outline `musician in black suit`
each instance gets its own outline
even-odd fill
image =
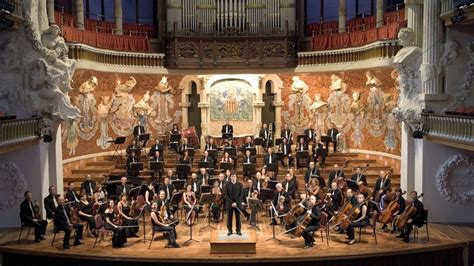
[[[310,162],[309,167],[306,172],[304,178],[305,183],[306,187],[307,187],[311,178],[318,178],[319,184],[319,185],[321,188],[325,186],[324,180],[321,178],[320,177],[320,172],[314,162]],[[322,179],[322,183],[321,181]]]
[[[254,144],[252,139],[250,136],[245,139],[245,143],[242,145],[241,149],[244,150],[249,148],[253,148],[254,146]]]
[[[292,165],[294,159],[292,154],[291,145],[288,141],[287,137],[283,138],[283,142],[281,143],[279,148],[281,153],[280,161],[283,167],[287,167],[284,161],[284,158],[288,158],[288,166],[289,168],[291,164]]]
[[[246,150],[245,154],[243,158],[243,165],[248,164],[256,164],[256,159],[253,155],[252,157],[250,150]],[[245,178],[251,178],[251,174],[252,174],[248,169],[244,169],[244,170],[243,174]]]
[[[341,178],[345,178],[345,174],[344,173],[340,168],[338,164],[334,164],[334,167],[332,172],[331,170],[328,180],[328,184],[331,184],[333,181],[336,182]]]
[[[149,153],[149,157],[153,157],[156,151],[159,151],[161,155],[163,155],[164,147],[162,143],[161,145],[159,138],[156,138],[155,140],[155,144],[150,147]]]
[[[241,232],[240,211],[243,195],[242,196],[243,188],[242,183],[237,182],[237,178],[234,172],[231,176],[231,180],[225,186],[224,191],[225,203],[225,207],[227,210],[228,217],[227,218],[227,223],[228,235],[232,234],[233,225],[232,227],[234,212],[236,219],[236,232],[238,235],[242,235]]]
[[[69,202],[74,202],[78,203],[80,201],[80,197],[78,193],[77,193],[75,189],[75,185],[74,182],[69,182],[68,185],[69,187],[65,195],[66,200]]]
[[[322,143],[318,143],[314,145],[313,144],[312,153],[313,160],[315,163],[317,162],[319,157],[321,157],[321,163],[323,164],[325,163],[328,152],[326,148],[325,149]]]
[[[320,228],[320,219],[321,211],[317,204],[316,203],[316,198],[313,194],[309,198],[309,207],[307,211],[306,215],[308,215],[312,218],[304,230],[302,234],[303,237],[305,241],[305,245],[304,248],[310,248],[314,246],[314,244],[315,240],[312,233]]]
[[[202,183],[198,180],[197,175],[196,173],[192,173],[191,178],[191,180],[187,184],[192,186],[192,190],[195,194],[198,201],[201,191],[201,187]]]
[[[224,173],[220,173],[218,176],[218,184],[219,188],[223,191],[224,194],[225,192],[225,190],[224,189],[227,182],[225,179],[225,175]]]
[[[130,185],[128,184],[127,183],[127,177],[121,177],[121,183],[117,186],[116,191],[116,199],[118,200],[120,197],[120,195],[128,195],[131,189]]]
[[[44,236],[48,222],[43,220],[39,217],[39,207],[35,206],[32,201],[32,195],[30,191],[26,191],[24,194],[25,199],[20,205],[20,215],[21,223],[26,226],[33,227],[35,234],[35,241],[37,244],[41,240],[45,240]]]
[[[285,126],[281,131],[281,135],[279,135],[283,138],[285,138],[289,141],[288,142],[290,145],[293,144],[292,138],[293,140],[293,135],[291,130],[288,125],[289,124],[285,124]]]
[[[182,141],[182,143],[179,148],[179,153],[181,154],[185,154],[183,153],[187,150],[185,149],[192,148],[188,143],[188,139],[187,138],[183,138]]]
[[[336,152],[337,144],[337,134],[339,133],[337,128],[336,127],[334,123],[331,123],[331,127],[327,132],[327,136],[331,137],[334,147],[333,151]],[[329,152],[329,147],[326,147],[328,150]]]
[[[328,191],[327,196],[329,196],[331,199],[332,204],[329,207],[329,209],[336,212],[341,205],[342,201],[342,193],[338,187],[336,182],[332,182],[331,185],[331,189]]]
[[[313,143],[316,138],[316,132],[313,127],[313,125],[310,125],[310,127],[304,130],[304,133],[306,140],[307,143],[312,141]]]
[[[128,156],[126,163],[126,169],[129,176],[131,176],[135,177],[139,175],[139,171],[137,170],[133,170],[132,167],[132,163],[136,163],[140,162],[139,156],[138,158],[135,153],[136,152],[131,152],[130,156]]]
[[[69,246],[69,242],[72,229],[76,230],[75,240],[73,245],[78,245],[83,244],[78,240],[82,239],[83,229],[84,225],[80,224],[81,223],[72,224],[68,212],[70,211],[65,208],[64,202],[64,198],[59,196],[58,201],[58,206],[55,212],[54,221],[54,225],[56,230],[60,231],[64,231],[65,233],[63,241],[63,248],[68,250]]]
[[[290,173],[287,173],[285,177],[285,181],[283,181],[282,185],[284,189],[284,193],[285,192],[290,196],[293,198],[295,198],[295,194],[297,190],[298,192],[298,186],[296,181],[296,177],[292,177]]]
[[[305,140],[304,138],[301,138],[299,143],[297,145],[296,152],[299,152],[304,151],[308,152],[308,156],[309,154],[309,148],[308,144]],[[296,160],[296,164],[297,168],[301,167],[300,159],[298,157]],[[309,164],[309,159],[310,161],[309,155],[306,160],[306,163]]]
[[[159,189],[159,191],[164,191],[165,195],[165,199],[169,201],[171,200],[173,194],[177,192],[177,191],[174,186],[170,181],[170,179],[169,177],[165,177],[163,182],[160,186]]]
[[[258,190],[256,191],[260,192],[260,189],[264,188],[264,185],[265,179],[262,175],[261,172],[257,172],[255,177],[255,181],[253,182],[254,188],[254,190]]]
[[[143,126],[139,124],[138,125],[134,127],[133,132],[135,139],[139,136],[146,133],[144,126]]]
[[[356,167],[356,172],[352,175],[351,180],[355,181],[356,185],[357,184],[360,182],[364,182],[362,183],[366,186],[368,185],[366,180],[366,176],[362,173],[362,171],[361,167]]]
[[[267,127],[267,124],[264,123],[262,126],[262,127],[259,132],[259,137],[263,139],[264,141],[264,147],[267,148],[268,148],[268,145],[271,140],[271,138],[269,130]]]
[[[214,139],[211,137],[209,137],[207,144],[205,146],[205,151],[210,150],[217,150],[218,148],[216,144],[214,143]]]
[[[277,156],[273,151],[272,147],[268,147],[268,154],[267,152],[264,156],[264,166],[267,170],[269,165],[275,165],[277,166],[276,171],[274,174],[275,175],[277,175],[278,171],[278,165]],[[268,170],[267,171],[268,173]]]
[[[226,122],[222,127],[221,132],[224,137],[224,134],[233,134],[233,126],[229,124],[229,122],[227,119]]]
[[[54,186],[50,186],[49,189],[49,195],[45,197],[43,203],[44,203],[44,207],[46,211],[46,215],[47,219],[51,219],[54,217],[54,213],[58,205],[58,197],[60,196],[56,191],[56,187]]]
[[[199,171],[200,171],[198,177],[199,182],[204,185],[209,185],[209,182],[210,176],[206,168],[200,168]]]
[[[85,191],[86,195],[91,198],[93,197],[96,186],[96,182],[93,180],[92,179],[90,174],[88,174],[86,175],[86,179],[81,185],[81,191]]]
[[[384,196],[388,190],[389,191],[391,188],[391,183],[390,174],[386,174],[385,171],[380,171],[378,179],[376,180],[375,187],[373,191],[373,197],[376,199],[380,200],[383,194]]]
[[[276,225],[277,223],[276,217],[285,213],[289,212],[290,208],[290,204],[291,200],[289,194],[284,191],[284,187],[281,183],[277,183],[279,184],[276,184],[276,192],[274,193],[274,197],[272,201],[273,206],[275,209],[271,208],[272,215],[269,215],[272,217],[272,221],[270,225]],[[280,217],[280,218],[280,223],[282,223],[284,218]],[[275,211],[276,210],[277,214]]]

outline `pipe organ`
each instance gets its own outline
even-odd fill
[[[287,26],[289,31],[294,31],[296,23],[296,0],[167,0],[167,31],[170,32],[175,30],[187,33],[240,33],[244,32],[257,33],[261,31],[266,32],[277,32],[284,31]]]

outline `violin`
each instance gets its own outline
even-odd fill
[[[394,213],[398,211],[400,207],[400,206],[397,201],[399,199],[397,198],[396,198],[392,200],[381,214],[379,217],[379,221],[385,224],[387,224],[391,222],[393,218]],[[403,192],[402,193],[400,196],[401,198],[406,192],[407,191]]]
[[[396,227],[400,230],[406,229],[405,228],[408,222],[416,213],[416,209],[414,206],[414,202],[413,202],[408,206],[407,206],[403,212],[400,215],[396,221]],[[424,193],[422,193],[416,198],[418,199],[422,197],[423,197]]]

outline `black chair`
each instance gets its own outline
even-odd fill
[[[428,220],[428,209],[424,209],[424,218],[423,225],[427,226],[426,227],[426,235],[427,241],[429,241],[429,237]],[[416,240],[418,237],[419,231],[419,227],[415,225],[413,227],[413,241],[416,242]]]
[[[377,215],[378,217],[377,213],[374,213],[372,220],[372,223],[368,222],[370,223],[366,226],[364,227],[359,227],[359,244],[361,241],[362,228],[365,232],[367,229],[372,230],[372,234],[374,237],[376,246],[378,244],[377,241],[376,229]]]
[[[31,228],[34,226],[30,226],[26,225],[22,222],[21,223],[21,228],[19,236],[17,242],[18,243],[20,242],[21,236],[24,228],[27,227],[28,229],[27,234],[25,239],[29,239],[28,238]]]
[[[155,231],[153,227],[152,230],[152,235],[149,245],[148,249],[150,249],[153,241],[154,241],[155,236],[155,232],[156,233],[158,232],[159,234],[159,231]],[[164,238],[166,233],[167,235],[167,232],[163,232],[163,236]]]

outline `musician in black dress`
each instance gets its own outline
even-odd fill
[[[413,206],[416,210],[416,211],[412,218],[407,221],[407,224],[405,230],[396,238],[403,238],[402,240],[405,242],[409,242],[409,238],[414,224],[418,227],[422,227],[424,224],[425,219],[424,206],[422,202],[418,199],[418,195],[416,191],[412,191],[411,193],[411,197]]]
[[[331,123],[331,127],[327,132],[327,136],[331,137],[333,145],[333,152],[336,152],[337,146],[337,136],[339,132],[334,123]],[[327,145],[326,147],[329,152],[329,148]]]
[[[35,241],[37,244],[41,240],[45,240],[44,236],[48,222],[40,218],[39,208],[37,204],[32,202],[32,194],[29,190],[24,193],[25,200],[20,204],[20,215],[21,223],[26,226],[33,227],[35,234]]]
[[[314,246],[314,244],[315,240],[312,233],[320,228],[320,221],[321,211],[317,204],[316,203],[316,197],[312,195],[312,196],[309,197],[309,207],[306,214],[312,218],[304,230],[302,234],[303,237],[305,241],[305,245],[304,248],[310,248]]]
[[[44,199],[43,204],[44,202],[44,207],[46,211],[46,218],[49,219],[53,219],[55,210],[58,206],[58,202],[57,201],[60,195],[56,193],[56,187],[54,186],[50,186],[49,189],[49,195],[46,197]]]
[[[236,221],[236,232],[238,235],[242,235],[241,232],[240,211],[242,200],[242,185],[239,181],[238,183],[236,175],[235,173],[231,175],[230,182],[227,182],[224,189],[225,201],[225,207],[227,210],[228,217],[227,218],[227,223],[228,235],[231,235],[233,227],[232,225],[233,221],[233,216],[235,213]]]
[[[356,167],[356,172],[352,175],[351,180],[355,181],[357,185],[359,182],[363,182],[364,185],[367,186],[366,176],[362,173],[362,168],[360,167]]]
[[[175,123],[174,123],[170,132],[170,135],[175,135],[180,134],[180,131],[177,124]],[[179,142],[174,142],[170,141],[170,147],[177,153],[179,153]]]
[[[90,234],[94,236],[97,236],[95,232],[96,227],[93,212],[93,204],[92,202],[88,200],[88,198],[86,194],[82,194],[78,206],[78,215],[81,220],[88,223],[89,227]]]
[[[102,215],[104,223],[104,229],[109,230],[113,232],[112,241],[112,247],[115,248],[120,248],[124,246],[127,242],[127,239],[125,229],[118,224],[117,223],[117,219],[120,214],[115,215],[114,210],[115,204],[113,200],[109,200],[108,203],[108,207]]]
[[[91,198],[92,198],[96,187],[96,183],[92,178],[90,174],[88,174],[86,175],[86,179],[81,185],[81,191],[85,191],[88,197]]]
[[[56,229],[60,231],[64,231],[65,233],[63,241],[63,248],[68,250],[69,246],[70,235],[73,229],[75,229],[75,239],[73,245],[78,245],[83,244],[78,240],[82,239],[83,229],[84,226],[80,223],[72,224],[71,220],[69,216],[69,209],[68,211],[64,204],[64,199],[61,195],[58,199],[58,206],[55,212],[54,219],[54,225]]]
[[[350,223],[347,229],[347,233],[348,239],[346,243],[350,245],[354,244],[355,242],[354,232],[354,228],[359,227],[366,227],[369,223],[369,211],[367,206],[365,202],[365,196],[362,194],[358,194],[357,199],[357,203],[359,204],[356,206],[360,209],[360,213],[358,217],[353,221]]]
[[[179,248],[180,246],[176,243],[176,239],[175,230],[173,226],[166,222],[163,216],[159,211],[157,203],[153,203],[152,206],[152,211],[150,214],[150,216],[154,231],[163,232],[165,237],[166,238],[168,242],[166,246],[164,247],[169,248]]]
[[[131,215],[132,207],[128,202],[127,199],[127,195],[122,194],[124,195],[121,195],[120,200],[117,204],[117,206],[118,212],[121,217],[122,225],[127,227],[125,228],[125,232],[127,237],[138,237],[136,233],[137,233],[139,229],[138,226],[138,220]]]

